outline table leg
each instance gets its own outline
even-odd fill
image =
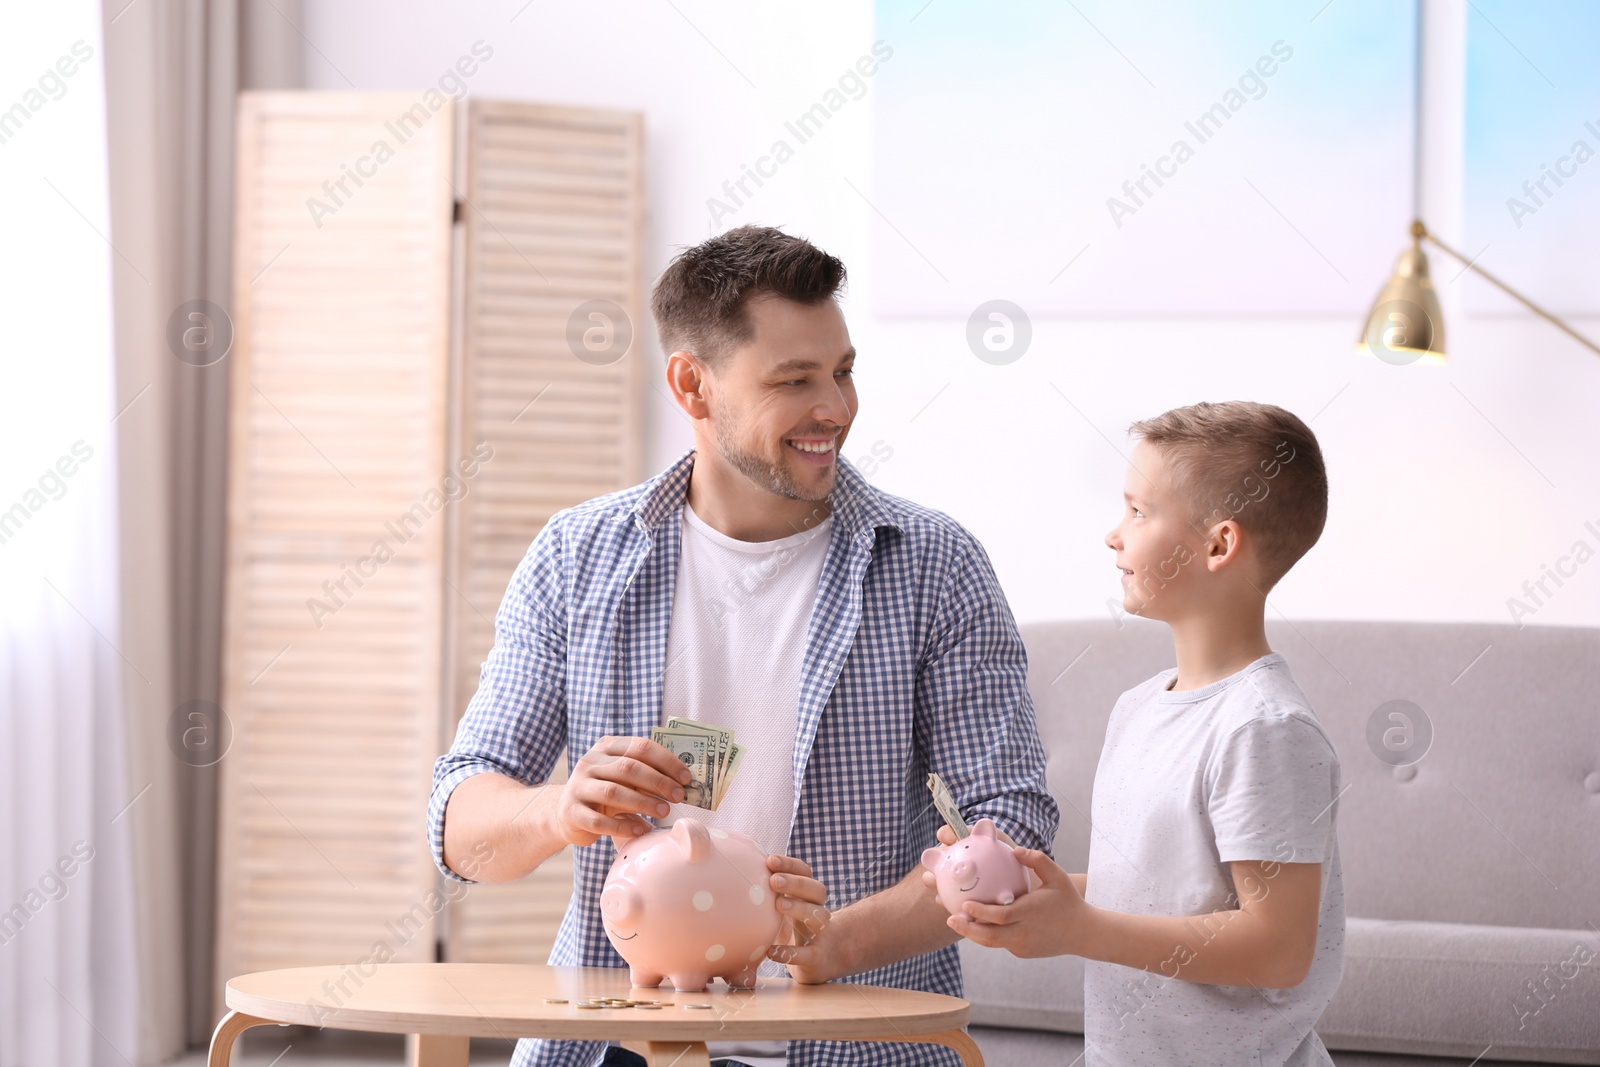
[[[953,1030],[916,1036],[896,1036],[870,1039],[874,1041],[941,1044],[957,1052],[966,1067],[984,1067],[985,1062],[979,1047],[965,1030]]]
[[[270,1025],[271,1021],[230,1010],[219,1022],[212,1036],[208,1058],[208,1067],[229,1067],[234,1043],[239,1034],[250,1028],[263,1025]]]
[[[407,1067],[468,1067],[470,1038],[465,1036],[429,1034],[407,1034],[406,1061]]]

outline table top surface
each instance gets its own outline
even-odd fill
[[[345,965],[284,969],[241,975],[226,982],[226,1004],[236,1011],[276,1022],[375,1032],[623,1041],[634,1037],[685,1041],[820,1038],[832,1039],[908,1037],[959,1029],[968,1022],[968,1002],[942,994],[845,983],[803,985],[783,978],[761,978],[754,990],[738,990],[715,982],[704,992],[677,992],[669,985],[649,989],[632,986],[627,969],[558,967],[537,965],[436,963]],[[578,1006],[598,998],[655,1003],[660,1006]]]

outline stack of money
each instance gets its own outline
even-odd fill
[[[958,838],[967,838],[970,834],[970,830],[947,788],[937,774],[930,773],[927,782],[936,808]]]
[[[710,810],[716,810],[723,798],[744,754],[744,749],[734,741],[735,731],[694,720],[673,716],[667,719],[666,726],[652,728],[651,739],[669,750],[690,769],[692,780],[686,787],[684,803]]]

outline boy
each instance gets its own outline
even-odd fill
[[[975,942],[1029,957],[1068,953],[1084,956],[1086,1064],[1332,1064],[1313,1028],[1340,982],[1343,961],[1344,905],[1335,827],[1341,773],[1334,749],[1264,629],[1265,595],[1320,536],[1327,511],[1327,480],[1317,441],[1295,415],[1267,404],[1199,403],[1135,424],[1122,520],[1105,538],[1121,570],[1125,610],[1170,625],[1178,664],[1124,694],[1113,709],[1094,785],[1088,873],[1069,875],[1039,850],[1017,851],[1036,876],[1034,890],[1008,907],[970,903],[948,925]]]

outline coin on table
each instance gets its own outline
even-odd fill
[[[561,998],[544,998],[544,1002],[548,1004],[563,1004],[568,1003],[568,1000]]]
[[[712,1006],[708,1004],[696,1003],[688,1003],[683,1005],[686,1009],[701,1010],[712,1010]]]
[[[602,1010],[603,1005],[595,1004],[581,1003],[574,1006],[579,1010]]]

